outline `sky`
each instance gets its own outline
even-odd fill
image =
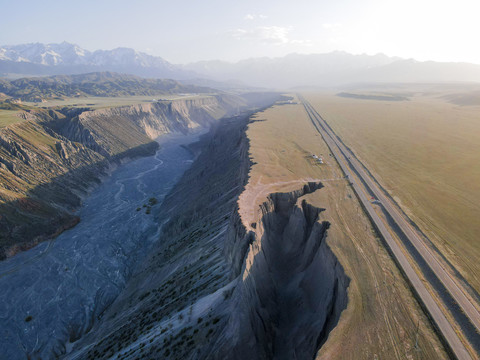
[[[153,55],[160,56],[173,63],[185,63],[214,59],[232,61],[255,57],[278,57],[293,53],[325,53],[337,50],[357,54],[383,54],[419,60],[480,62],[480,48],[477,43],[480,32],[480,2],[473,0],[444,1],[440,0],[295,0],[173,0],[84,0],[80,1],[62,0],[0,0],[0,46],[35,42],[48,43],[70,42],[88,50],[128,47]]]

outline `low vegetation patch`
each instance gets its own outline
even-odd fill
[[[341,97],[357,99],[366,100],[388,101],[406,101],[410,99],[404,96],[403,96],[391,94],[358,94],[352,93],[342,92],[337,94],[337,96]]]

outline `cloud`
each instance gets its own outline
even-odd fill
[[[260,14],[248,14],[244,16],[244,20],[252,21],[256,19],[266,19],[267,17],[266,15]]]
[[[293,44],[301,45],[306,46],[313,46],[313,44],[312,40],[304,39],[306,40],[290,40],[290,43]]]
[[[342,24],[338,23],[323,23],[322,26],[324,29],[331,30],[336,30],[342,27]]]
[[[306,40],[290,39],[289,34],[293,27],[269,26],[260,26],[252,29],[237,29],[232,31],[232,36],[239,40],[245,40],[258,41],[264,43],[278,45],[290,44],[305,45],[310,45],[312,41]]]
[[[258,40],[265,43],[284,44],[289,42],[288,35],[290,29],[286,27],[272,26],[259,26],[249,30],[243,29],[237,29],[233,31],[233,37],[240,40]]]

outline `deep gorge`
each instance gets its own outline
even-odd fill
[[[278,359],[313,359],[320,346],[326,341],[329,332],[336,324],[342,311],[347,305],[347,291],[349,280],[338,261],[326,243],[329,223],[320,219],[322,210],[307,203],[300,197],[323,188],[320,183],[309,183],[299,190],[288,193],[276,193],[269,195],[268,199],[261,207],[261,218],[255,225],[254,234],[249,234],[249,247],[245,256],[237,287],[233,293],[232,314],[225,332],[234,336],[224,340],[227,344],[220,354],[227,357],[230,350],[233,358]]]
[[[248,140],[245,135],[248,118],[223,121],[203,140],[199,157],[164,201],[158,213],[160,221],[167,218],[158,243],[152,249],[150,255],[120,295],[89,334],[76,344],[68,359],[106,359],[115,355],[125,359],[154,359],[158,358],[187,359],[291,359],[293,355],[300,359],[312,359],[337,323],[342,311],[347,305],[348,278],[326,243],[329,224],[321,219],[322,210],[307,203],[301,196],[317,191],[323,191],[321,183],[310,183],[291,193],[272,194],[262,206],[261,215],[253,232],[247,232],[238,215],[237,200],[247,181],[250,162],[248,155]]]
[[[46,242],[3,262],[1,285],[6,291],[0,299],[5,305],[14,300],[13,291],[23,298],[13,315],[7,305],[0,315],[9,325],[2,326],[6,342],[2,345],[10,359],[104,359],[114,357],[125,359],[291,359],[312,359],[325,341],[346,306],[349,280],[327,244],[329,222],[322,220],[322,210],[307,203],[303,196],[322,189],[321,183],[308,183],[293,193],[272,193],[261,207],[253,232],[246,230],[239,217],[237,200],[247,183],[250,168],[249,143],[245,133],[252,110],[239,116],[223,117],[238,108],[238,99],[227,98],[181,102],[164,105],[151,104],[78,113],[68,118],[50,114],[1,135],[13,139],[21,133],[37,129],[53,146],[37,150],[26,142],[18,149],[2,147],[15,164],[12,181],[33,169],[42,172],[57,160],[63,165],[55,170],[48,192],[35,192],[31,199],[68,214],[85,202],[76,215],[85,220],[72,230],[73,248],[68,250],[68,230],[55,242]],[[169,148],[165,142],[154,157],[146,157],[122,166],[107,180],[102,197],[93,188],[99,176],[125,159],[154,153],[159,146],[150,139],[173,132],[177,134],[208,127],[212,128],[195,143],[172,134],[172,154],[161,157]],[[193,156],[195,160],[176,183],[155,169],[172,166]],[[105,242],[93,238],[90,246],[89,217],[97,218],[94,230]],[[270,95],[263,99],[255,98],[255,106],[268,106],[277,97]],[[76,165],[86,160],[82,156],[90,156],[93,167],[84,169]],[[51,272],[62,285],[41,282]],[[25,291],[15,286],[20,280],[25,284]],[[37,297],[38,309],[28,302]],[[33,207],[25,216],[37,216]],[[44,194],[57,194],[53,201]],[[147,203],[153,195],[158,203]],[[67,246],[59,252],[57,244]],[[16,261],[23,269],[16,271]],[[27,199],[33,192],[25,191]]]

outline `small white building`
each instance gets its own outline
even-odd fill
[[[323,160],[322,156],[318,156],[314,154],[310,155],[319,163],[322,164],[324,163]]]

